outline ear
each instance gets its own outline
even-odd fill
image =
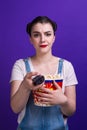
[[[54,34],[53,43],[55,42],[55,36]]]
[[[30,43],[32,44],[33,43],[31,37],[29,37]]]

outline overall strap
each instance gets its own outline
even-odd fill
[[[30,72],[30,66],[27,58],[25,59],[24,60],[27,73],[28,72]]]
[[[58,74],[61,74],[62,73],[63,63],[64,59],[60,59],[59,61]]]
[[[63,61],[65,60],[61,59],[59,61],[58,74],[61,74],[62,73],[63,63]],[[30,66],[27,58],[25,59],[24,60],[27,73],[28,72],[30,72]]]

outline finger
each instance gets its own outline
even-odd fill
[[[45,92],[35,92],[38,96],[46,98],[51,98],[51,94],[48,93],[44,91]]]
[[[53,91],[48,88],[45,88],[43,85],[41,88],[41,92],[42,90],[43,92],[51,94],[52,92]]]
[[[50,102],[51,99],[47,97],[43,97],[39,96],[37,97],[39,101],[40,100],[42,102]]]
[[[33,89],[34,90],[42,89],[40,88],[43,86],[43,82],[42,84],[34,86]]]
[[[60,89],[60,87],[55,80],[54,82],[53,80],[53,83],[56,88],[56,89]]]

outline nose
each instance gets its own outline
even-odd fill
[[[41,35],[41,43],[45,42],[45,36],[43,35]]]

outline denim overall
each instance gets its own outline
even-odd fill
[[[63,116],[61,112],[60,106],[57,105],[55,106],[46,107],[42,106],[35,106],[34,104],[32,92],[31,92],[28,102],[26,106],[26,110],[25,115],[20,124],[19,125],[17,130],[68,130],[68,128],[67,123],[65,126],[64,121],[64,120]],[[27,72],[28,72],[32,71],[30,70],[30,66],[28,60],[26,59],[24,60]],[[64,60],[60,59],[59,64],[58,73],[61,73],[62,69],[63,61]]]

